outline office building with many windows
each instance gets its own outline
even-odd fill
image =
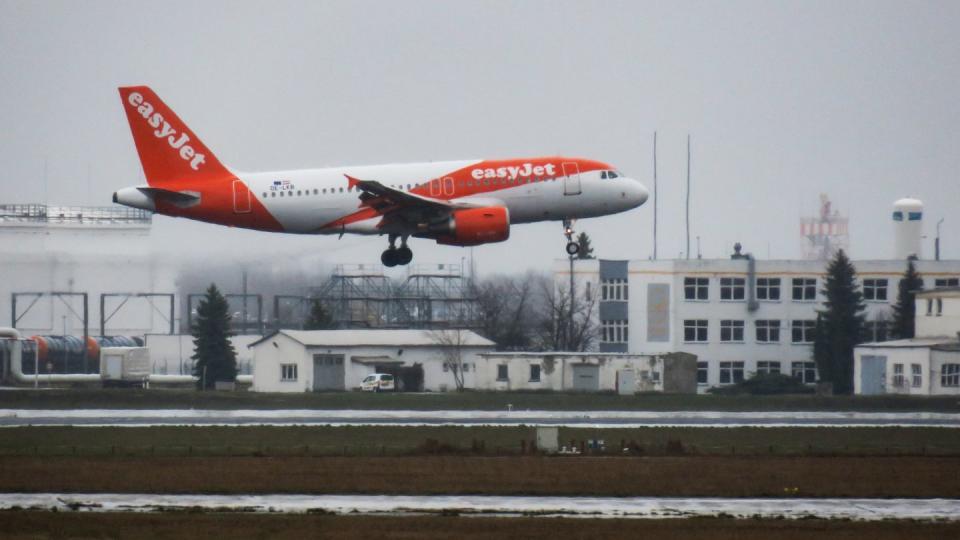
[[[595,348],[600,351],[639,354],[684,352],[698,355],[698,380],[702,391],[711,386],[736,383],[758,372],[789,374],[811,384],[818,378],[811,356],[817,312],[823,309],[823,291],[826,262],[809,260],[757,260],[742,256],[730,259],[652,260],[575,260],[574,271],[577,290],[596,303],[597,335]],[[870,341],[885,341],[899,284],[907,263],[897,260],[853,260],[864,295]],[[926,288],[953,286],[960,280],[960,261],[919,261],[915,263]],[[556,261],[554,273],[557,288],[569,286],[569,260]]]

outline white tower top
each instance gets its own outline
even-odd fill
[[[909,198],[903,198],[895,202],[892,217],[894,228],[894,258],[900,260],[906,259],[911,256],[922,257],[922,232],[923,204],[920,200]]]

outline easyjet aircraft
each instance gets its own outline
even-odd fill
[[[563,221],[568,253],[575,254],[580,248],[572,239],[573,220],[612,214],[640,206],[649,196],[641,182],[625,177],[609,164],[587,159],[556,157],[497,160],[477,160],[346,167],[254,173],[239,172],[226,167],[149,87],[120,87],[119,91],[148,185],[121,189],[113,194],[113,202],[166,215],[264,231],[306,234],[346,234],[387,235],[390,244],[381,257],[384,266],[408,265],[413,255],[407,241],[410,237],[431,239],[442,244],[470,246],[507,240],[511,225],[550,220]]]

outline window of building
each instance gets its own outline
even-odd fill
[[[917,388],[922,386],[922,369],[920,364],[913,363],[915,364],[911,364],[911,387]]]
[[[888,337],[888,333],[890,326],[889,322],[884,320],[872,320],[870,321],[866,321],[866,327],[868,335],[868,340],[875,342],[887,341]]]
[[[705,301],[709,299],[709,278],[700,278],[686,277],[684,280],[684,292],[686,300],[694,300]]]
[[[697,364],[697,380],[698,384],[707,384],[708,380],[708,362],[698,361]]]
[[[796,301],[816,301],[816,278],[792,278],[792,298]]]
[[[894,387],[901,387],[905,386],[904,368],[903,364],[898,363],[893,365],[893,383]]]
[[[797,344],[813,343],[814,337],[816,321],[812,320],[794,320],[792,323],[792,343]]]
[[[281,381],[287,382],[290,381],[296,381],[298,373],[297,364],[280,364],[281,372]]]
[[[931,299],[927,299],[926,304],[926,315],[928,316],[932,315],[933,304],[933,300]]]
[[[805,384],[811,384],[816,382],[816,367],[815,362],[808,361],[791,362],[791,376]]]
[[[601,300],[606,301],[624,301],[628,300],[628,293],[627,280],[624,278],[611,278],[601,280]]]
[[[530,375],[529,382],[540,382],[541,372],[541,366],[538,364],[530,364]]]
[[[720,278],[720,300],[743,300],[745,297],[745,278]]]
[[[684,342],[708,342],[708,320],[684,320]]]
[[[939,278],[935,280],[935,288],[950,287],[960,287],[960,278]]]
[[[780,294],[781,278],[757,278],[756,283],[757,300],[774,301],[780,301]]]
[[[874,301],[887,301],[887,293],[888,279],[863,279],[863,294],[865,300]]]
[[[499,364],[497,367],[497,381],[504,381],[508,380],[508,364]]]
[[[723,384],[738,383],[743,381],[744,371],[744,362],[720,362],[720,383]]]
[[[744,340],[744,321],[740,320],[721,320],[720,325],[720,342],[738,342],[742,343]]]
[[[781,363],[778,361],[758,361],[756,373],[759,374],[780,374]]]
[[[628,324],[626,320],[607,320],[605,321],[601,321],[601,341],[605,343],[628,343]]]
[[[755,320],[756,330],[756,341],[759,343],[779,343],[780,339],[780,320]]]
[[[943,302],[942,298],[938,298],[934,301],[936,301],[936,316],[940,316],[942,315],[943,307]]]
[[[942,365],[941,374],[941,387],[960,387],[960,364],[947,363]]]

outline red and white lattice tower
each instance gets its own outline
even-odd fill
[[[821,203],[819,216],[801,218],[800,229],[802,245],[802,255],[805,260],[828,260],[834,256],[839,249],[849,251],[848,218],[840,215],[838,211],[832,209],[831,204],[826,194],[820,194]]]

